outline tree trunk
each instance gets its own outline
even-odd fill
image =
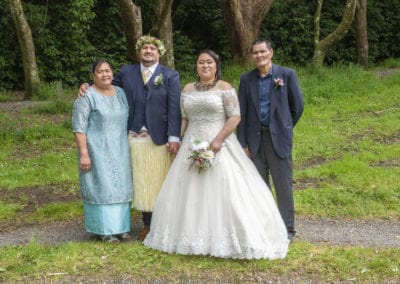
[[[158,0],[155,9],[155,13],[158,19],[156,24],[151,28],[150,34],[153,34],[163,41],[166,48],[166,52],[164,56],[159,60],[164,64],[174,69],[173,41],[173,29],[171,15],[171,9],[173,0]]]
[[[132,62],[136,62],[138,59],[135,46],[137,41],[142,35],[142,20],[141,11],[140,7],[135,5],[131,0],[117,0],[121,12],[121,16],[125,35],[127,41],[128,53],[129,58]]]
[[[9,0],[9,5],[11,14],[13,21],[19,44],[22,56],[23,67],[25,80],[25,89],[26,93],[24,99],[31,99],[33,96],[38,95],[39,91],[40,82],[39,73],[36,61],[34,44],[32,36],[30,27],[26,20],[24,12],[20,0]]]
[[[229,44],[234,61],[241,63],[249,63],[251,59],[250,54],[251,43],[258,37],[261,25],[272,4],[273,0],[246,0],[242,1],[234,0],[221,0],[221,8],[223,12],[224,20],[227,29]]]
[[[368,65],[369,50],[367,30],[367,0],[357,0],[357,3],[355,15],[355,24],[356,36],[357,58],[357,63],[366,68]]]
[[[325,57],[330,48],[332,47],[342,39],[350,28],[354,18],[356,5],[357,0],[347,0],[346,3],[344,12],[341,21],[335,30],[322,40],[320,40],[320,20],[323,0],[318,0],[318,2],[314,20],[315,26],[315,35],[314,39],[315,47],[313,59],[313,64],[316,66],[322,66]]]

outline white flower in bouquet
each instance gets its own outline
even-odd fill
[[[203,141],[195,140],[192,144],[190,148],[190,152],[189,159],[193,161],[192,162],[189,168],[189,169],[194,165],[199,168],[199,172],[212,166],[212,164],[214,157],[214,153],[211,149],[209,144],[207,141]]]

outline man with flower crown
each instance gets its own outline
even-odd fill
[[[271,188],[270,179],[271,175],[275,191],[279,210],[287,228],[288,237],[291,241],[296,233],[295,228],[293,190],[292,154],[293,140],[293,129],[303,113],[304,105],[302,94],[295,70],[279,66],[272,63],[273,51],[271,41],[264,39],[258,39],[252,43],[251,52],[255,68],[241,76],[238,93],[241,115],[241,120],[237,129],[237,137],[248,156],[250,157],[266,183]]]
[[[172,69],[159,63],[159,58],[167,52],[162,41],[152,36],[146,35],[137,39],[136,48],[140,63],[124,65],[113,79],[113,84],[122,87],[125,91],[129,107],[128,129],[129,133],[129,143],[131,151],[134,192],[133,207],[142,212],[144,226],[139,233],[138,240],[143,241],[150,229],[153,206],[172,161],[172,157],[177,153],[180,143],[181,120],[180,101],[181,90],[180,85],[179,73]],[[82,85],[80,89],[80,94],[86,88]]]

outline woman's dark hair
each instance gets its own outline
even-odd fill
[[[111,64],[107,61],[104,59],[99,59],[92,63],[91,68],[91,70],[90,70],[92,74],[95,72],[98,67],[99,66],[104,63],[108,64],[112,70]]]
[[[216,74],[216,80],[217,80],[221,79],[222,73],[220,60],[218,55],[213,51],[209,49],[204,49],[199,52],[197,57],[196,60],[196,65],[198,60],[200,56],[200,55],[205,53],[209,55],[209,56],[213,58],[213,59],[216,63],[216,69],[217,67]]]

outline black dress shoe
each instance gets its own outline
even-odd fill
[[[296,233],[295,231],[289,231],[288,234],[288,238],[290,241],[291,242],[294,240]]]
[[[139,241],[143,242],[150,230],[150,226],[144,226],[144,228],[139,232],[138,239]]]

